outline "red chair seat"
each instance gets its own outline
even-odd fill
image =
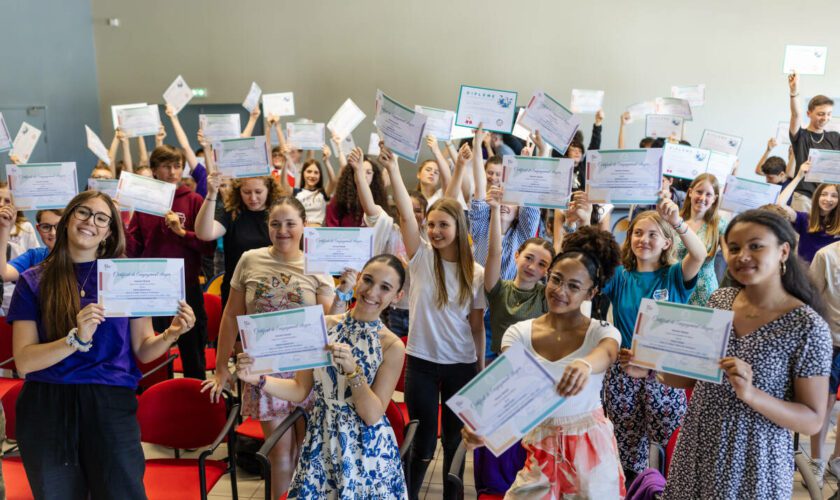
[[[29,485],[21,458],[18,456],[3,457],[2,464],[3,479],[5,483],[6,495],[6,500],[33,500],[34,496]]]
[[[23,384],[23,379],[10,378],[2,377],[0,380],[0,398],[4,395],[11,389],[18,385]]]
[[[144,478],[144,483],[148,498],[152,500],[181,500],[187,498],[201,498],[199,473],[197,459],[151,459],[146,461],[146,468]],[[214,460],[206,460],[207,493],[212,489],[227,470],[226,462]]]
[[[505,496],[501,495],[491,494],[486,493],[482,493],[478,495],[478,500],[503,500]]]
[[[265,438],[260,422],[252,418],[246,418],[240,425],[235,428],[235,432],[239,435],[259,440],[264,440]]]
[[[396,402],[395,404],[398,406],[404,418],[404,422],[410,422],[409,414],[407,408],[406,402]],[[442,409],[439,405],[438,420],[438,438],[440,437],[441,431],[441,423]]]
[[[216,364],[216,349],[208,347],[205,350],[205,371],[214,371]],[[183,363],[181,358],[179,355],[173,362],[173,371],[177,373],[183,373]],[[178,347],[173,347],[170,351],[171,354],[179,354]]]

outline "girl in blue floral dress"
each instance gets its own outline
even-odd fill
[[[407,491],[396,439],[385,413],[402,369],[405,354],[403,344],[398,337],[384,327],[379,318],[382,311],[401,298],[406,273],[399,260],[391,255],[383,254],[373,258],[363,267],[355,291],[357,302],[351,313],[326,317],[330,349],[334,365],[314,370],[298,371],[293,379],[257,376],[249,372],[254,359],[244,353],[238,356],[238,374],[243,381],[260,387],[273,396],[291,401],[303,401],[311,391],[315,402],[310,415],[298,466],[287,499],[305,498],[356,499],[407,499]]]

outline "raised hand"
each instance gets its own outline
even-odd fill
[[[799,76],[795,69],[788,77],[788,81],[790,93],[791,96],[796,96],[798,93]]]
[[[604,114],[603,109],[599,109],[595,114],[594,121],[594,125],[599,127],[602,123],[604,119]]]
[[[657,205],[657,211],[664,220],[674,227],[679,226],[683,220],[680,215],[678,205],[670,199],[662,197]]]
[[[774,149],[778,144],[775,137],[768,139],[767,145],[767,149],[766,150],[768,153]]]
[[[485,202],[492,208],[490,209],[495,209],[501,206],[503,197],[504,191],[503,187],[499,186],[492,186],[487,190]]]

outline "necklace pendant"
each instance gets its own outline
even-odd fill
[[[85,296],[86,295],[84,290],[82,290],[80,291],[80,295],[83,299]]]

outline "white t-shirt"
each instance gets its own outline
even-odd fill
[[[380,206],[380,215],[373,217],[364,216],[364,221],[366,226],[372,228],[374,232],[374,255],[386,253],[396,256],[404,263],[408,261],[406,252],[398,226],[394,223],[394,219]],[[393,306],[396,308],[406,310],[410,307],[408,301],[410,276],[407,272],[405,282],[403,287],[404,293],[403,298]]]
[[[434,251],[429,243],[421,242],[414,256],[409,262],[409,271],[414,284],[409,291],[409,334],[406,352],[412,356],[440,364],[471,363],[477,361],[475,346],[468,317],[472,310],[486,308],[486,297],[484,291],[484,268],[476,263],[473,268],[472,299],[463,305],[458,303],[458,290],[457,263],[442,261],[449,301],[445,308],[439,309],[436,303],[437,294],[434,267]]]
[[[565,357],[553,362],[542,357],[535,350],[532,343],[532,324],[534,320],[530,319],[515,324],[508,328],[503,337],[501,344],[502,350],[515,343],[521,343],[554,377],[559,382],[565,370],[566,366],[576,359],[585,357],[605,338],[613,339],[619,346],[621,339],[620,332],[609,323],[591,320],[582,345],[575,351]],[[568,398],[552,415],[552,417],[567,417],[592,412],[602,406],[600,394],[605,373],[591,373],[586,385],[579,394]]]
[[[431,207],[433,203],[444,197],[444,192],[440,187],[435,193],[427,199],[427,208]],[[468,210],[468,206],[464,199],[463,193],[460,189],[457,194],[456,200],[461,204],[463,210]]]
[[[826,302],[826,310],[834,346],[840,347],[840,242],[836,242],[822,248],[815,254],[810,266],[811,275],[816,288]]]
[[[302,189],[294,196],[302,203],[305,209],[307,222],[313,223],[324,224],[326,213],[326,200],[320,190],[313,191]]]

